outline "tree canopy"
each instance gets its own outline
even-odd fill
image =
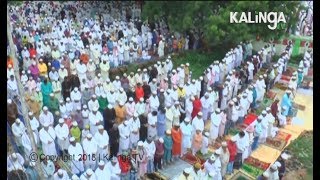
[[[142,16],[143,20],[147,20],[152,22],[162,18],[166,20],[171,31],[183,32],[191,30],[195,30],[198,32],[203,32],[204,39],[212,45],[227,43],[233,44],[242,41],[255,38],[258,36],[266,40],[272,38],[277,39],[282,37],[289,33],[289,30],[296,26],[299,12],[303,7],[302,3],[298,1],[146,1],[143,7]],[[230,24],[230,12],[251,12],[253,15],[257,12],[283,12],[286,19],[286,24],[274,30],[270,30],[267,26],[269,24],[248,24],[244,23],[234,24]]]

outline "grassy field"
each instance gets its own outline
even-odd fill
[[[307,172],[305,179],[309,180],[313,179],[313,131],[306,131],[290,144],[287,149],[289,153],[293,156],[290,160],[289,158],[288,166],[290,166],[287,168],[293,171],[298,170],[302,168],[305,168]],[[290,163],[290,161],[293,162],[295,163]]]

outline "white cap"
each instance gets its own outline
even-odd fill
[[[66,101],[70,101],[71,100],[68,96],[66,99]]]
[[[164,141],[162,137],[160,137],[159,140],[160,143],[164,143]]]
[[[266,170],[262,175],[263,175],[263,177],[269,178],[269,174]]]
[[[70,142],[74,142],[75,140],[75,138],[74,137],[70,137],[69,140]]]
[[[284,91],[287,93],[291,93],[291,91],[289,90]]]
[[[184,171],[184,173],[189,174],[191,173],[191,168],[185,168]]]
[[[268,107],[267,106],[266,111],[270,111],[271,109],[272,108]]]
[[[220,155],[221,154],[221,150],[223,149],[220,148],[215,150],[215,154]]]
[[[60,118],[59,121],[59,123],[64,123],[64,119],[62,118]]]
[[[105,128],[101,125],[99,125],[98,128],[100,130]]]
[[[143,146],[143,143],[144,142],[140,141],[136,144],[139,146]]]
[[[186,122],[190,122],[190,118],[187,117],[183,120]]]
[[[37,164],[35,162],[31,162],[28,164],[32,167],[33,167]]]
[[[236,142],[237,140],[237,136],[232,136],[231,139],[232,142]]]
[[[157,91],[152,91],[152,94],[156,95],[157,93]]]
[[[94,173],[93,172],[91,168],[90,168],[86,170],[86,174],[90,176]]]
[[[215,161],[216,159],[215,155],[213,153],[210,157],[211,162],[212,161]]]
[[[54,97],[54,94],[52,93],[50,93],[50,97]]]
[[[104,161],[100,160],[98,164],[100,166],[104,166],[105,165]]]
[[[169,128],[167,131],[166,129],[166,134],[171,134],[171,130]]]
[[[277,161],[274,163],[278,168],[281,167],[281,163],[278,161]]]
[[[218,113],[222,112],[221,111],[220,108],[216,108],[218,109],[214,110]]]
[[[209,132],[205,132],[204,135],[207,137],[209,137],[210,133],[209,135]]]
[[[43,108],[44,111],[47,111],[48,109],[47,105],[46,107],[45,105]]]
[[[226,147],[227,146],[227,142],[225,141],[224,141],[221,143],[222,147]]]
[[[89,133],[85,136],[88,138],[92,138],[92,135],[93,134]]]
[[[141,97],[139,100],[141,102],[145,101],[143,100],[145,99]]]
[[[281,156],[281,158],[285,160],[289,159],[289,155],[285,153],[282,153]]]
[[[11,101],[13,100],[9,99],[8,98],[7,103],[11,104],[13,102]]]
[[[63,174],[63,170],[61,169],[59,169],[58,172],[59,175],[62,175]]]
[[[262,114],[266,114],[268,113],[264,110],[263,109]]]
[[[34,115],[32,114],[34,113],[30,111],[28,114],[30,116]]]
[[[16,123],[20,123],[21,121],[18,117],[15,121]]]
[[[278,166],[276,164],[272,164],[272,166],[270,168],[274,170],[277,170]]]
[[[94,106],[92,110],[93,111],[95,112],[98,111],[99,107],[95,106]]]
[[[133,100],[132,96],[131,98],[130,96],[129,101],[132,102]]]
[[[78,124],[75,120],[72,124],[74,126],[78,126]]]
[[[202,116],[204,114],[200,111],[197,115]]]

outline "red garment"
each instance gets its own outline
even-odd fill
[[[180,155],[181,153],[181,149],[182,145],[181,147],[182,139],[182,133],[180,129],[177,130],[173,128],[172,127],[171,132],[173,142],[172,155]]]
[[[36,57],[37,52],[36,51],[34,48],[30,48],[32,49],[29,49],[29,53],[31,58]]]
[[[271,112],[274,117],[278,116],[277,115],[278,109],[278,104],[279,103],[275,102],[271,105]]]
[[[175,38],[173,41],[173,49],[177,49],[178,47],[178,42]]]
[[[193,102],[193,110],[191,115],[192,117],[192,119],[201,111],[202,107],[202,106],[201,102],[199,98],[196,98]]]
[[[229,151],[230,155],[229,162],[233,162],[234,161],[237,154],[237,148],[236,143],[233,142],[229,140],[227,143],[227,147]]]
[[[130,160],[129,156],[127,157],[124,156],[124,155],[120,155],[117,157],[121,171],[121,173],[125,174],[129,172],[131,166],[130,164]]]
[[[144,97],[144,92],[142,87],[136,87],[135,92],[136,102],[139,102],[139,99]]]

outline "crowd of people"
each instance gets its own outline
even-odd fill
[[[252,52],[253,48],[250,40],[229,50],[221,61],[214,61],[197,80],[190,75],[189,62],[174,68],[170,54],[165,61],[158,61],[148,68],[142,69],[109,79],[110,64],[118,65],[130,60],[119,54],[115,59],[114,46],[98,36],[98,41],[90,41],[87,36],[96,36],[99,31],[112,34],[112,27],[122,26],[125,30],[129,26],[130,31],[135,32],[133,22],[129,25],[116,20],[104,30],[91,19],[85,19],[84,13],[79,17],[78,11],[73,11],[72,5],[68,5],[72,17],[76,14],[76,18],[70,18],[66,13],[56,14],[64,6],[53,4],[46,4],[37,8],[39,13],[47,9],[53,14],[42,16],[34,12],[35,18],[25,19],[31,25],[24,28],[22,24],[13,29],[13,36],[21,36],[22,40],[15,42],[18,56],[22,57],[23,67],[20,78],[25,90],[25,95],[19,94],[12,61],[8,60],[7,66],[8,80],[7,119],[19,150],[8,155],[8,172],[21,169],[32,179],[37,179],[39,175],[35,168],[35,162],[30,162],[29,156],[32,152],[32,147],[25,123],[30,123],[35,142],[45,155],[52,157],[73,156],[67,163],[68,169],[56,167],[56,158],[41,158],[41,165],[45,179],[130,179],[143,179],[145,174],[154,172],[174,164],[176,159],[189,152],[195,155],[199,152],[207,155],[209,145],[213,145],[219,139],[223,139],[228,132],[238,124],[242,124],[247,114],[255,111],[269,90],[279,81],[289,62],[292,50],[292,43],[288,46],[276,63],[271,63],[276,50],[269,43],[256,54]],[[200,164],[195,164],[193,169],[186,168],[179,179],[201,179],[208,178],[221,179],[241,167],[242,163],[260,144],[265,142],[267,137],[275,137],[277,128],[286,124],[286,118],[292,114],[294,96],[297,88],[301,86],[303,79],[312,63],[312,53],[308,50],[299,66],[298,71],[293,73],[287,90],[281,101],[277,100],[259,115],[256,122],[229,140],[224,140],[221,147],[204,163],[203,171]],[[259,178],[282,179],[285,167],[286,155],[281,155],[282,159],[274,164]],[[23,96],[28,104],[29,111],[27,120],[20,118],[19,95]],[[64,33],[82,34],[85,39],[75,38],[76,44],[63,42],[74,39]],[[30,23],[38,18],[44,23],[45,31],[46,21],[53,24],[43,33],[40,27],[31,27],[43,24],[38,21]],[[156,43],[158,56],[164,56],[161,43],[166,37],[160,36],[160,41]],[[85,25],[74,33],[70,27],[71,21]],[[126,36],[118,36],[113,43],[126,45]],[[256,80],[255,76],[263,66],[269,69]],[[135,47],[135,33],[127,33],[128,37]],[[86,9],[91,4],[83,2],[74,6]],[[152,48],[153,40],[147,42],[139,47]],[[30,4],[24,7],[29,18],[32,13]],[[30,32],[34,33],[28,41],[23,40]],[[143,32],[141,26],[141,34],[150,33],[149,27]],[[13,8],[11,13],[20,12],[20,8]],[[120,12],[115,12],[123,19],[125,15]],[[61,15],[61,20],[49,18]],[[173,53],[176,48],[172,47],[167,53]],[[206,124],[210,124],[209,132],[205,130]],[[95,16],[101,20],[99,13]],[[112,17],[102,17],[106,20]]]
[[[299,19],[295,34],[295,35],[308,36],[313,36],[313,2],[311,1],[309,2],[305,2],[307,7],[307,9],[305,10],[301,10],[299,13]]]

